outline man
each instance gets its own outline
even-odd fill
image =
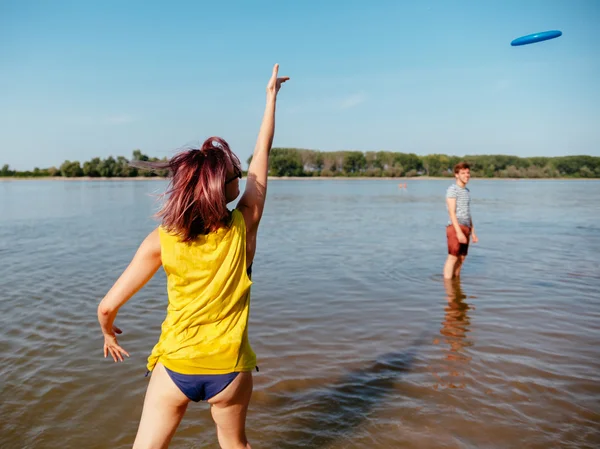
[[[448,257],[444,267],[444,279],[450,279],[459,277],[461,268],[468,251],[470,235],[474,243],[478,243],[478,239],[475,233],[470,212],[470,191],[466,186],[470,179],[470,166],[465,162],[461,162],[454,167],[454,171],[456,182],[447,189],[446,200],[450,221],[446,229],[448,248]]]

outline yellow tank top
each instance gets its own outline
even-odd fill
[[[167,276],[168,305],[166,318],[163,323],[160,338],[148,359],[148,371],[152,370],[158,361],[171,370],[183,374],[220,374],[252,370],[256,365],[256,357],[249,343],[248,326],[251,281],[246,271],[246,229],[243,215],[236,208],[232,214],[231,226],[199,237],[192,242],[186,243],[180,241],[179,237],[159,228],[162,264]]]

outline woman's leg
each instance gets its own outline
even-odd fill
[[[211,412],[216,425],[219,443],[222,449],[252,449],[246,438],[245,427],[246,415],[252,392],[253,386],[252,372],[241,372],[227,388],[207,401],[211,404]]]
[[[142,415],[133,449],[160,449],[167,448],[172,437],[185,413],[189,400],[173,382],[162,364],[158,363],[153,370],[145,398]]]

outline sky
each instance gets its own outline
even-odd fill
[[[265,87],[274,63],[280,63],[280,74],[292,77],[279,94],[274,146],[323,150],[378,150],[459,155],[478,154],[511,154],[521,156],[600,155],[600,0],[545,0],[486,2],[480,0],[328,1],[269,2],[265,1],[64,1],[0,0],[0,162],[20,171],[59,165],[65,160],[87,161],[94,157],[131,156],[133,149],[161,158],[215,135],[224,137],[243,162],[252,154],[265,102]],[[557,39],[520,47],[510,47],[511,40],[522,35],[556,29],[564,33]]]

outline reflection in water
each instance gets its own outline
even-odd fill
[[[503,182],[496,180],[477,180],[477,215],[486,221],[486,244],[475,249],[462,285],[449,283],[447,296],[439,268],[440,181],[413,181],[410,192],[397,189],[397,181],[375,180],[346,181],[321,179],[273,182],[263,221],[251,326],[252,340],[262,360],[247,425],[253,447],[264,449],[312,448],[331,449],[521,448],[598,448],[600,413],[600,231],[600,181]],[[95,306],[134,253],[140,235],[154,229],[155,193],[163,187],[164,181],[0,181],[0,254],[5,255],[0,272],[0,449],[46,448],[129,449],[138,426],[146,383],[143,366],[165,315],[163,272],[158,274],[123,314],[127,345],[133,358],[115,367],[99,354]],[[172,448],[218,448],[209,409],[195,406],[180,425]],[[407,354],[422,331],[426,342]],[[479,307],[471,297],[475,290],[486,297]],[[467,388],[455,389],[445,386],[464,383]],[[509,239],[513,244],[510,251],[502,250]]]
[[[352,371],[332,385],[317,393],[309,393],[292,398],[292,404],[288,404],[293,419],[288,423],[289,429],[284,435],[281,441],[275,442],[271,447],[281,449],[304,448],[326,448],[337,440],[346,437],[368,418],[372,409],[395,389],[402,376],[409,373],[414,363],[417,349],[423,338],[419,338],[407,351],[382,354],[363,369]]]
[[[444,280],[447,304],[444,309],[445,313],[440,332],[443,338],[441,340],[446,347],[445,360],[447,363],[442,372],[434,375],[438,380],[438,384],[434,388],[441,386],[449,388],[465,388],[464,377],[464,369],[471,359],[465,349],[473,345],[472,341],[468,337],[470,321],[467,311],[475,308],[465,302],[466,296],[462,289],[460,282],[460,278],[456,279]],[[440,343],[440,338],[433,341],[436,344]],[[447,374],[448,378],[444,379]]]

